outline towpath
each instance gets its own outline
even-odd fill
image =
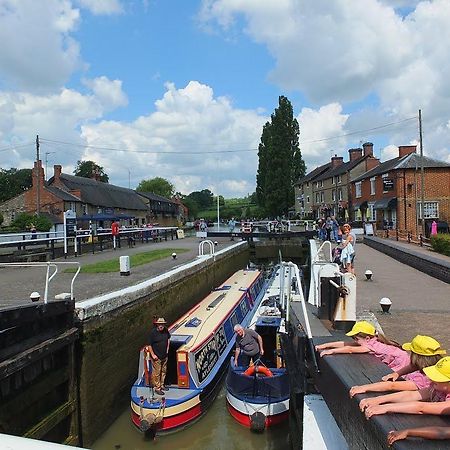
[[[122,246],[122,248],[114,250],[110,249],[94,253],[85,253],[79,257],[60,258],[54,261],[73,261],[84,265],[117,258],[124,255],[130,255],[164,248],[188,250],[186,252],[178,253],[176,259],[170,257],[162,259],[136,267],[131,267],[131,276],[120,276],[119,272],[95,274],[80,273],[75,281],[74,292],[76,300],[83,300],[122,288],[156,276],[195,259],[198,255],[200,239],[194,237],[164,241],[157,243],[137,243],[135,247]],[[0,308],[4,307],[29,303],[29,296],[31,292],[38,291],[43,299],[46,267],[30,268],[6,268],[0,266]],[[48,298],[50,302],[57,293],[70,292],[70,285],[73,274],[59,272],[51,283]],[[218,242],[216,251],[224,248],[237,242],[231,242],[229,238],[213,238]],[[205,253],[209,248],[205,246]]]
[[[355,263],[358,282],[357,289],[357,298],[358,312],[363,313],[364,309],[374,312],[387,337],[394,339],[400,342],[408,342],[417,334],[424,334],[432,336],[439,340],[444,347],[450,351],[450,335],[449,331],[450,317],[450,285],[442,281],[436,279],[400,262],[364,244],[358,244]],[[443,255],[439,255],[424,248],[404,243],[405,248],[410,248],[449,262],[450,258]],[[379,302],[382,297],[388,297],[392,301],[391,314],[382,314]],[[373,281],[366,281],[364,273],[369,268],[373,273]]]

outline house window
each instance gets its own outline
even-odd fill
[[[70,202],[69,205],[69,209],[73,211],[74,212],[76,212],[76,206],[75,202]]]
[[[376,177],[372,177],[371,179],[370,177],[370,193],[371,195],[375,195],[376,191],[375,183]]]
[[[310,203],[310,196],[307,196],[306,199],[307,203]]]
[[[88,214],[88,205],[86,204],[82,204],[82,214]]]
[[[321,192],[320,195],[320,199],[321,203],[324,203],[324,192]]]
[[[337,177],[333,176],[332,179],[332,184],[335,184],[335,181]]]
[[[309,187],[309,182],[310,181],[306,182],[306,187]]]
[[[362,193],[361,192],[361,182],[356,182],[355,185],[355,194],[356,198],[357,198],[361,197]]]
[[[439,203],[437,202],[424,202],[424,217],[425,219],[430,218],[439,218]],[[418,202],[419,217],[421,220],[422,216],[422,213],[421,202]]]
[[[318,193],[316,193],[316,203],[319,203],[320,199],[320,194]]]
[[[338,175],[337,178],[337,183],[341,183],[342,181],[342,175]]]
[[[343,200],[342,188],[339,188],[338,191],[338,199],[339,201]]]
[[[333,188],[332,193],[332,200],[333,202],[336,201],[336,192]]]

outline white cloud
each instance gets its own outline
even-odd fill
[[[419,1],[415,0],[333,0],[282,0],[278,1],[238,0],[204,0],[198,17],[210,27],[214,25],[227,33],[238,32],[242,23],[242,32],[258,43],[265,45],[275,59],[275,66],[269,78],[283,89],[299,91],[318,106],[332,102],[340,102],[345,112],[349,105],[352,112],[346,124],[347,131],[355,130],[349,126],[365,122],[365,129],[417,115],[418,108],[424,111],[424,130],[426,137],[425,153],[436,158],[448,159],[450,132],[445,125],[450,120],[450,61],[448,57],[450,38],[450,2],[446,0]],[[397,126],[383,131],[391,144],[401,145],[417,137],[417,130],[410,126]],[[369,98],[373,108],[365,120],[362,116],[366,111],[355,109],[354,102],[363,102]],[[322,128],[326,135],[327,123],[321,124],[319,115],[314,134]],[[309,124],[301,126],[301,133],[308,133]],[[366,139],[379,134],[367,132]],[[334,141],[323,148],[333,148]],[[329,155],[324,155],[322,162],[328,161]],[[313,150],[310,156],[319,160]],[[376,119],[369,124],[369,118]]]
[[[342,106],[336,103],[332,103],[321,107],[317,110],[310,108],[303,108],[297,118],[300,129],[300,146],[304,160],[307,162],[308,170],[311,170],[331,157],[330,149],[337,149],[331,153],[343,154],[340,150],[345,143],[345,138],[325,140],[344,134],[344,127],[349,116],[342,113]]]
[[[113,180],[121,180],[123,184],[130,168],[134,187],[143,179],[160,176],[173,180],[177,190],[185,193],[210,187],[224,195],[245,195],[254,189],[257,160],[257,151],[229,153],[220,153],[219,150],[248,150],[257,148],[262,127],[267,118],[257,112],[235,109],[226,97],[215,97],[212,88],[196,81],[192,81],[184,88],[177,89],[173,83],[167,83],[164,97],[155,102],[156,111],[127,124],[113,121],[103,121],[97,124],[87,124],[82,126],[82,137],[89,146],[108,146],[133,150],[147,150],[166,153],[112,153],[96,152],[95,156],[112,176]],[[95,150],[88,150],[87,154],[94,157]]]
[[[0,83],[15,89],[25,89],[31,92],[46,92],[58,89],[81,64],[78,43],[70,37],[70,33],[76,29],[79,21],[79,11],[73,8],[70,1],[64,0],[24,0],[20,1],[10,0],[3,0],[0,4],[0,40],[3,44],[0,48]]]
[[[93,79],[85,79],[84,84],[90,88],[96,98],[102,105],[105,110],[113,110],[118,107],[128,105],[128,100],[126,95],[122,89],[122,80],[110,80],[104,76]]]
[[[92,14],[97,15],[108,15],[119,14],[123,12],[123,6],[119,0],[77,0],[78,4],[82,7],[88,9]]]

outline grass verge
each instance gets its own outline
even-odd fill
[[[187,249],[174,248],[170,249],[163,249],[140,253],[130,256],[130,262],[131,268],[171,256],[174,251],[177,255],[188,251]],[[120,267],[119,264],[119,258],[118,258],[85,265],[81,267],[81,273],[103,273],[118,272]],[[75,273],[76,269],[71,268],[65,270],[66,273]]]

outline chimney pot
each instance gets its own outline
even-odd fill
[[[343,157],[339,156],[338,156],[335,154],[331,159],[331,167],[333,168],[337,167],[342,164],[343,164]]]

